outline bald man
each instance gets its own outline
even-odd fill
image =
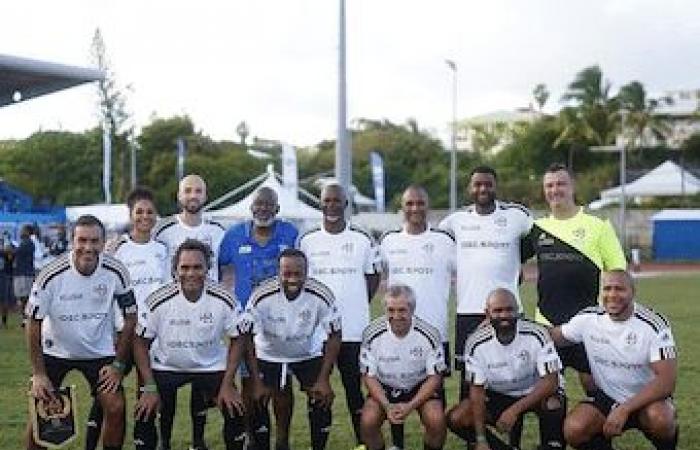
[[[167,246],[170,259],[174,256],[178,247],[187,239],[195,239],[207,245],[212,250],[212,260],[209,266],[208,277],[214,281],[219,281],[219,273],[217,264],[219,248],[225,232],[225,227],[217,222],[203,218],[202,210],[207,200],[207,187],[203,178],[196,174],[189,174],[181,179],[178,187],[177,198],[181,210],[178,214],[162,219],[155,227],[153,233],[154,240],[161,242]],[[190,406],[193,428],[193,449],[197,450],[207,448],[204,440],[204,432],[206,421],[207,406],[204,394],[193,389],[191,393]],[[161,441],[164,448],[169,448],[171,428],[161,429]]]
[[[518,446],[513,437],[520,433],[512,433],[526,412],[535,412],[539,418],[541,443],[539,449],[561,449],[564,445],[562,425],[566,410],[565,398],[559,384],[559,375],[562,365],[551,338],[544,327],[526,319],[519,318],[517,299],[509,289],[497,288],[487,296],[485,314],[488,322],[481,325],[467,340],[464,356],[466,369],[465,374],[470,385],[469,397],[450,410],[447,415],[449,429],[468,442],[476,442],[475,450],[504,449]],[[495,426],[500,432],[511,432],[511,441],[508,446],[487,429],[486,424]]]
[[[236,297],[241,307],[245,309],[252,292],[267,279],[278,276],[278,258],[283,250],[294,247],[298,234],[296,227],[290,222],[277,218],[280,208],[276,191],[264,185],[255,192],[250,208],[252,219],[233,226],[227,231],[220,246],[218,261],[221,270],[222,282]],[[291,375],[284,388],[274,391],[273,403],[276,421],[276,449],[289,449],[289,430],[293,407]],[[247,368],[243,363],[240,369],[243,397],[248,409],[252,411],[252,385]]]

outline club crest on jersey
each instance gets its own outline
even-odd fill
[[[495,225],[496,225],[499,227],[506,227],[507,225],[507,221],[506,217],[497,217],[494,221]]]
[[[210,312],[207,312],[200,314],[200,320],[202,323],[211,324],[213,323],[213,314]]]
[[[432,254],[434,250],[434,244],[432,243],[427,243],[422,246],[423,251],[429,254]]]
[[[351,242],[347,242],[349,243],[346,243],[341,246],[341,250],[345,253],[350,254],[352,254],[354,249],[354,244]]]
[[[409,352],[412,357],[417,358],[422,358],[423,356],[423,348],[421,347],[413,347]]]
[[[540,233],[539,237],[538,238],[538,245],[541,246],[550,246],[554,244],[554,240],[545,233]]]
[[[530,361],[530,354],[526,350],[522,350],[517,356],[518,358],[523,364],[527,365]]]
[[[93,288],[94,292],[100,296],[101,297],[105,297],[107,294],[107,288],[106,284],[102,283],[99,284]]]
[[[638,339],[637,334],[631,331],[625,338],[625,343],[630,346],[634,346],[637,342]]]
[[[306,309],[302,311],[301,311],[299,315],[300,321],[301,319],[302,324],[306,324],[310,323],[312,315],[311,311]]]
[[[572,233],[576,239],[582,240],[585,239],[586,235],[586,230],[583,228],[576,228]]]

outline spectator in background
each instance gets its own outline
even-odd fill
[[[30,227],[30,238],[34,246],[34,254],[33,261],[35,270],[38,271],[49,261],[44,261],[48,253],[47,249],[41,239],[41,231],[38,225],[36,223]]]
[[[14,297],[12,291],[12,262],[11,253],[12,247],[9,235],[5,234],[0,238],[0,309],[2,316],[2,327],[8,328],[7,320],[8,314],[14,307]]]
[[[19,245],[13,249],[12,260],[13,270],[12,274],[13,278],[14,297],[21,303],[21,312],[23,315],[22,327],[26,322],[24,315],[25,306],[30,293],[32,284],[34,279],[35,269],[34,263],[35,247],[31,238],[33,227],[27,224],[21,228]]]
[[[57,235],[56,239],[52,241],[50,246],[48,252],[52,257],[56,257],[68,251],[68,242],[66,234],[66,230],[65,225],[59,225],[57,229]]]

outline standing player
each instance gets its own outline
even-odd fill
[[[496,426],[499,431],[510,433],[527,411],[535,411],[539,417],[541,447],[537,449],[548,450],[562,449],[565,445],[562,435],[562,425],[566,411],[565,398],[559,388],[559,372],[561,364],[553,343],[545,328],[533,322],[518,318],[518,303],[512,292],[506,289],[498,288],[489,295],[486,307],[486,316],[490,323],[482,325],[467,340],[464,357],[471,390],[469,398],[463,400],[448,412],[448,424],[451,430],[469,443],[476,441],[476,450],[515,448],[508,447],[486,428],[487,424]]]
[[[23,314],[22,326],[24,327],[26,323],[26,318],[24,315],[26,305],[32,286],[35,274],[35,247],[31,238],[33,230],[32,226],[27,224],[22,226],[20,233],[20,243],[12,252],[12,262],[13,272],[12,274],[13,288],[15,298],[20,304],[20,313]]]
[[[270,450],[270,421],[267,403],[269,396],[282,389],[288,381],[287,373],[290,369],[300,383],[308,398],[307,406],[309,417],[312,449],[317,450],[325,449],[332,421],[331,407],[334,396],[329,379],[340,345],[340,318],[331,292],[322,283],[307,277],[307,262],[305,254],[295,249],[285,249],[279,256],[279,276],[265,282],[254,291],[247,308],[247,321],[251,322],[257,360],[252,364],[251,375],[255,381],[255,395],[261,404],[255,410],[253,420],[258,450]],[[277,450],[289,450],[278,443]]]
[[[12,251],[12,247],[9,236],[0,236],[0,306],[2,317],[2,326],[8,329],[8,313],[14,310],[16,302],[13,294],[12,277],[12,261],[11,257]]]
[[[455,236],[457,248],[456,252],[457,268],[456,292],[457,300],[455,330],[455,362],[457,370],[464,371],[462,353],[466,339],[484,319],[485,301],[490,292],[497,288],[507,288],[518,298],[518,283],[521,265],[521,241],[527,237],[532,225],[532,219],[527,209],[518,204],[507,203],[496,200],[496,190],[497,178],[495,170],[485,166],[480,166],[473,169],[470,176],[469,191],[473,204],[448,216],[440,223],[439,227],[447,230]],[[465,398],[470,393],[464,377],[460,386],[460,399]]]
[[[73,250],[59,257],[44,268],[35,281],[27,306],[29,351],[32,368],[32,395],[43,400],[52,399],[54,389],[58,388],[68,372],[75,369],[81,372],[90,385],[92,395],[98,399],[104,412],[103,445],[104,450],[122,449],[124,434],[124,415],[125,401],[121,384],[136,319],[136,304],[127,269],[117,260],[102,253],[104,241],[104,226],[95,216],[80,216],[76,222],[73,234]],[[114,345],[115,316],[115,302],[125,315],[122,338]],[[28,427],[28,448],[36,448],[32,436],[31,423]]]
[[[154,201],[153,193],[148,188],[136,188],[128,194],[126,202],[130,212],[130,231],[122,236],[106,251],[124,264],[129,272],[132,282],[137,305],[139,320],[145,320],[147,310],[145,301],[149,295],[164,284],[171,278],[167,247],[163,244],[152,239],[151,232],[156,222],[157,212]],[[85,449],[92,450],[97,447],[102,423],[102,410],[98,401],[94,401],[89,415]],[[130,370],[133,359],[130,351],[126,365]],[[122,331],[123,321],[117,320],[116,329]]]
[[[380,280],[378,251],[373,239],[369,234],[346,222],[344,212],[347,205],[347,197],[342,187],[337,184],[329,184],[324,187],[321,193],[321,204],[323,215],[322,226],[309,231],[300,237],[298,248],[307,255],[309,266],[309,275],[319,280],[330,288],[336,300],[342,319],[343,326],[341,347],[337,362],[358,446],[361,441],[359,423],[364,400],[362,395],[359,365],[359,356],[363,330],[369,323],[369,304],[376,291]]]
[[[380,250],[388,285],[404,284],[410,287],[415,294],[415,315],[419,317],[438,330],[443,347],[443,352],[448,373],[450,365],[450,355],[448,327],[448,307],[450,288],[454,267],[455,241],[451,234],[443,230],[430,227],[427,221],[427,215],[429,207],[429,197],[424,188],[418,185],[411,185],[403,193],[401,202],[404,219],[404,223],[401,229],[387,232],[380,240]],[[391,425],[394,447],[403,448],[403,425]],[[440,388],[441,396],[444,402],[444,389]]]
[[[630,428],[639,428],[658,450],[672,450],[677,448],[678,430],[674,404],[671,399],[677,378],[677,364],[675,343],[668,321],[661,315],[635,301],[635,290],[631,276],[624,269],[605,272],[602,278],[602,306],[586,308],[566,323],[551,330],[552,336],[557,344],[582,343],[587,353],[592,375],[597,389],[593,395],[576,406],[567,416],[564,426],[566,440],[577,449],[611,450],[610,439]]]
[[[197,240],[188,239],[176,249],[174,261],[176,279],[150,295],[147,301],[147,318],[138,323],[134,351],[136,364],[144,382],[143,391],[136,406],[134,440],[137,450],[155,450],[157,443],[155,419],[159,404],[161,411],[161,449],[170,449],[172,424],[177,402],[177,389],[188,383],[209,402],[216,401],[224,417],[223,436],[226,450],[243,450],[245,441],[245,430],[243,424],[243,405],[239,394],[234,387],[234,378],[244,346],[239,335],[249,327],[241,325],[240,310],[234,298],[221,286],[206,279],[212,254],[207,245]],[[228,348],[223,338],[230,338]]]
[[[219,281],[219,273],[217,264],[219,247],[224,235],[225,230],[223,226],[217,222],[204,219],[202,215],[202,209],[207,199],[207,187],[201,176],[191,173],[180,180],[177,197],[181,210],[179,214],[164,219],[159,222],[153,232],[154,240],[164,243],[168,248],[170,261],[174,255],[177,248],[187,239],[195,239],[205,244],[211,249],[212,261],[208,264],[209,270],[208,277],[215,281]],[[204,444],[204,430],[206,423],[206,416],[208,405],[203,402],[204,397],[192,389],[190,401],[190,413],[192,421],[192,433],[195,450],[199,447],[206,448]]]
[[[562,164],[554,164],[547,169],[543,179],[544,196],[549,206],[551,215],[536,220],[528,240],[529,248],[526,252],[537,255],[538,275],[537,285],[538,297],[536,321],[548,325],[559,325],[566,322],[584,308],[597,305],[602,270],[626,269],[626,259],[611,224],[585,212],[574,202],[574,175]],[[582,344],[559,349],[564,367],[571,367],[579,372],[582,385],[589,394],[595,389],[590,376],[590,367]]]
[[[413,410],[417,411],[424,426],[424,450],[437,450],[443,447],[446,435],[444,404],[439,394],[442,384],[442,374],[446,369],[439,331],[431,325],[414,315],[417,305],[416,298],[411,288],[402,284],[388,286],[385,298],[385,315],[372,322],[364,331],[361,353],[361,368],[368,395],[363,408],[361,425],[363,440],[369,450],[385,449],[380,427],[386,419],[393,424],[402,424]]]
[[[262,187],[255,193],[251,206],[252,220],[246,221],[231,227],[226,233],[221,244],[218,261],[222,276],[222,283],[233,292],[243,308],[245,308],[252,291],[265,280],[277,275],[278,257],[285,248],[293,248],[298,235],[297,229],[289,222],[276,218],[279,208],[277,193],[269,187]],[[293,406],[291,383],[287,383],[285,389],[281,390],[280,395],[273,399],[276,419],[276,439],[278,447],[285,448],[289,446],[289,421],[285,422],[285,418],[291,421]],[[252,407],[252,385],[247,369],[242,364],[241,369],[242,392],[248,409]]]

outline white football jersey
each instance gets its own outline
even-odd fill
[[[418,234],[409,234],[403,229],[387,232],[380,240],[380,251],[384,267],[384,273],[389,285],[400,283],[411,287],[416,297],[416,315],[438,329],[443,343],[449,340],[448,327],[448,305],[452,276],[455,266],[455,242],[451,234],[441,229],[428,228],[425,232]]]
[[[168,250],[164,244],[154,240],[144,243],[139,243],[132,240],[129,235],[125,234],[118,239],[110,249],[111,254],[125,265],[130,275],[139,313],[139,320],[145,318],[146,307],[145,302],[148,296],[163,285],[170,281],[171,277]],[[122,320],[117,320],[117,329],[121,330]]]
[[[607,395],[619,403],[623,403],[635,395],[655,377],[649,364],[661,360],[676,358],[676,349],[674,339],[669,324],[663,316],[640,304],[635,302],[634,313],[628,320],[621,322],[613,321],[602,307],[592,307],[584,309],[567,323],[561,326],[562,335],[569,341],[584,344],[587,353],[592,375],[597,386]]]
[[[517,323],[517,335],[511,343],[504,345],[498,341],[494,328],[489,324],[482,325],[469,337],[465,345],[464,356],[466,369],[465,379],[475,385],[482,385],[489,389],[506,395],[518,397],[530,394],[539,378],[551,373],[558,373],[562,368],[562,363],[546,328],[540,325],[525,319],[519,319]]]
[[[178,214],[163,219],[158,223],[153,232],[154,240],[164,243],[167,246],[169,258],[171,262],[174,255],[178,247],[188,238],[198,240],[208,245],[212,251],[211,267],[207,276],[214,281],[219,281],[218,260],[219,248],[225,233],[225,228],[218,222],[207,219],[203,219],[201,223],[197,226],[192,227],[182,222]]]
[[[533,221],[528,211],[520,205],[496,201],[496,211],[487,215],[478,214],[473,205],[451,214],[440,223],[439,227],[452,233],[456,240],[457,282],[457,314],[484,314],[486,297],[496,288],[507,288],[516,296],[520,307],[518,283],[521,268],[520,241],[531,229]]]
[[[95,271],[89,276],[81,275],[73,265],[73,251],[60,256],[46,266],[40,273],[33,285],[26,309],[28,316],[42,320],[42,342],[43,352],[56,357],[68,359],[90,359],[106,357],[115,355],[114,331],[115,327],[115,315],[123,313],[117,305],[128,308],[128,312],[137,312],[128,271],[122,263],[109,255],[101,254]]]
[[[195,302],[188,301],[182,293],[179,282],[172,282],[162,287],[147,298],[147,320],[137,323],[136,334],[153,341],[150,352],[152,368],[156,370],[187,372],[207,372],[222,371],[226,369],[228,348],[224,337],[236,338],[250,327],[243,323],[239,306],[231,294],[227,292],[223,286],[207,281],[201,297]]]
[[[298,247],[307,257],[309,266],[308,275],[320,281],[328,287],[333,294],[342,319],[342,340],[346,342],[361,342],[362,332],[369,322],[369,301],[365,278],[365,274],[379,273],[379,253],[374,241],[368,233],[353,225],[348,225],[341,233],[330,234],[321,227],[310,230],[299,238]]]
[[[283,292],[279,279],[275,277],[267,280],[253,291],[246,309],[246,322],[252,325],[256,355],[260,360],[287,363],[311,359],[322,355],[324,341],[329,333],[341,331],[341,320],[332,294],[328,288],[316,280],[310,278],[305,282],[302,292],[295,299],[290,301]]]
[[[410,390],[425,381],[428,376],[442,373],[447,369],[440,335],[437,329],[415,315],[408,333],[402,337],[396,336],[392,331],[386,316],[381,316],[373,321],[364,331],[360,355],[360,368],[362,373],[375,378],[383,385],[402,390]]]

